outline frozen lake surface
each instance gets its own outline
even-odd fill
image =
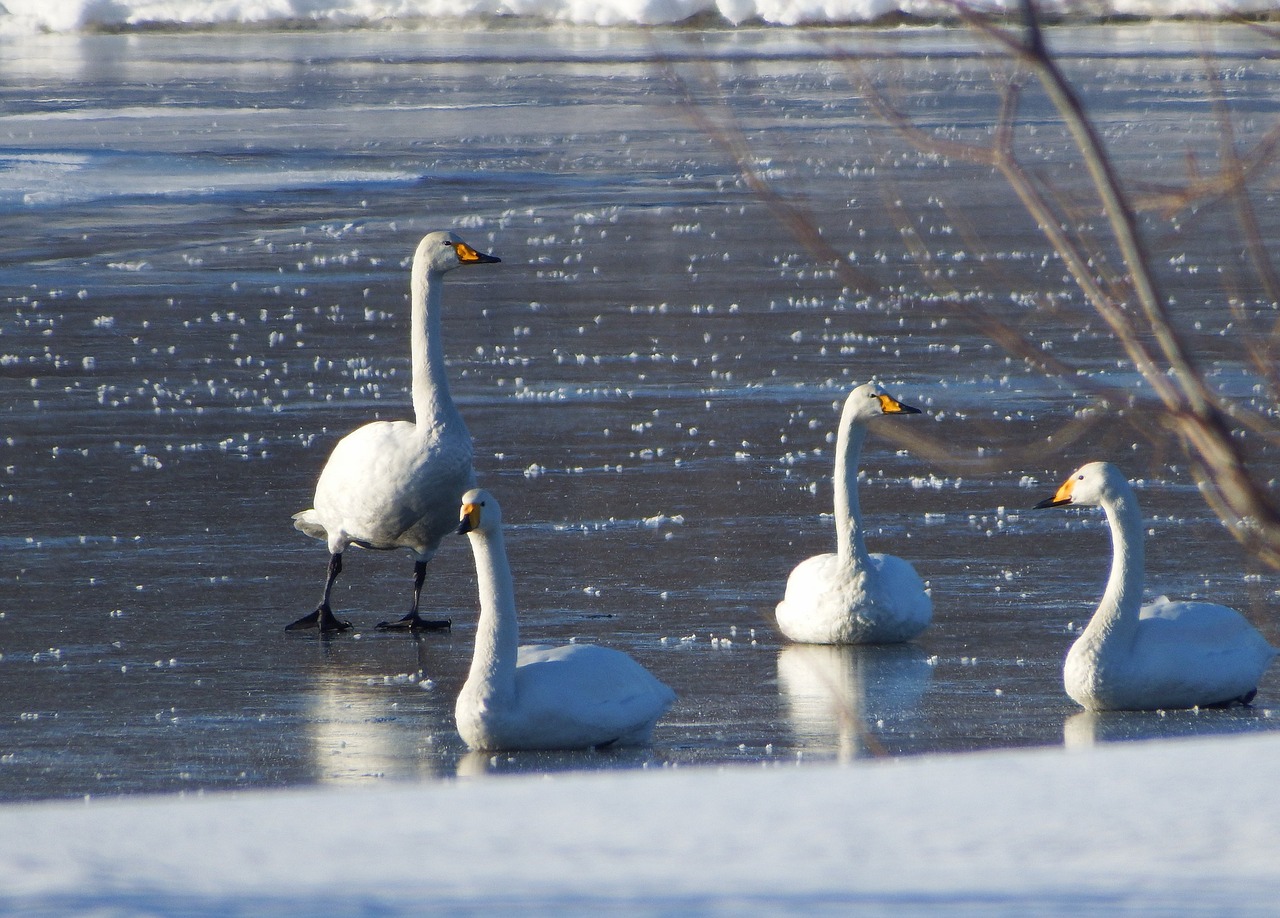
[[[1273,667],[1252,709],[1085,717],[1061,691],[1061,659],[1102,591],[1110,545],[1099,515],[1027,511],[1083,459],[1112,459],[1142,483],[1150,595],[1206,596],[1239,608],[1277,645],[1276,576],[1247,558],[1201,502],[1177,447],[1144,420],[1138,379],[997,175],[913,152],[869,112],[833,51],[848,51],[925,126],[971,140],[990,129],[1003,67],[966,33],[945,29],[874,31],[583,30],[498,27],[410,32],[59,35],[0,40],[7,66],[0,75],[0,391],[0,800],[441,778],[459,773],[809,762],[1277,729],[1280,675]],[[424,611],[453,618],[452,632],[414,637],[376,633],[373,624],[408,609],[411,559],[351,550],[334,603],[359,629],[330,639],[281,630],[319,600],[326,551],[291,528],[335,439],[366,420],[407,415],[407,260],[423,232],[450,227],[504,263],[450,277],[444,329],[453,389],[476,441],[478,478],[502,499],[525,639],[599,641],[630,651],[679,693],[650,750],[467,759],[451,718],[474,635],[475,573],[464,541],[448,541],[430,568]],[[1210,162],[1219,148],[1207,72],[1233,108],[1242,148],[1275,125],[1277,66],[1264,38],[1244,29],[1146,25],[1053,33],[1127,179],[1148,190],[1185,178],[1188,150]],[[849,387],[873,376],[926,414],[873,428],[864,456],[863,509],[874,528],[869,547],[909,558],[932,588],[936,622],[914,645],[838,650],[787,645],[771,624],[789,569],[833,543],[829,482],[838,405]],[[1265,391],[1240,352],[1228,290],[1251,319],[1274,323],[1276,308],[1244,283],[1229,209],[1211,206],[1150,238],[1181,323],[1222,389],[1257,408]],[[741,133],[762,173],[809,209],[836,251],[849,253],[882,286],[874,295],[847,291],[740,180],[656,58],[679,74],[715,121]],[[1071,384],[1043,379],[942,300],[952,287],[1080,370]],[[1019,148],[1068,194],[1084,180],[1042,97],[1028,89]],[[921,273],[901,230],[907,224],[945,271],[942,280]],[[1135,407],[1095,412],[1100,385],[1138,394]],[[1262,193],[1259,211],[1274,252],[1280,208]],[[1274,469],[1275,451],[1258,444],[1253,461]]]

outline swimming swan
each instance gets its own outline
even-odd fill
[[[1090,462],[1071,475],[1052,497],[1038,503],[1037,508],[1071,505],[1100,506],[1105,512],[1112,533],[1113,561],[1103,598],[1087,627],[1068,652],[1064,668],[1064,685],[1068,695],[1088,710],[1155,710],[1249,702],[1255,694],[1259,679],[1276,651],[1236,610],[1208,602],[1171,601],[1164,597],[1142,607],[1144,560],[1142,520],[1135,494],[1120,469],[1107,462]]]
[[[924,630],[931,620],[932,602],[912,564],[895,556],[867,552],[859,509],[857,481],[859,456],[869,420],[886,415],[917,414],[920,410],[897,401],[869,382],[854,389],[847,397],[841,417],[836,450],[834,480],[837,551],[807,558],[790,573],[783,600],[776,607],[776,618],[781,631],[794,642],[825,644],[892,643],[910,640]]]
[[[487,491],[475,489],[463,496],[458,532],[468,534],[475,559],[481,607],[472,665],[455,707],[458,732],[472,750],[582,749],[612,745],[641,745],[649,742],[655,723],[676,699],[674,693],[632,658],[622,652],[597,645],[576,644],[554,647],[518,646],[518,627],[512,579],[504,546],[499,504]]]
[[[316,610],[287,626],[287,630],[318,627],[324,632],[348,630],[351,624],[337,619],[329,606],[333,585],[342,568],[343,551],[350,545],[373,549],[409,549],[415,560],[411,611],[399,621],[379,623],[380,628],[448,627],[449,621],[424,621],[417,612],[427,564],[443,539],[454,528],[457,496],[474,485],[471,437],[449,394],[441,329],[442,284],[445,273],[461,266],[499,262],[499,258],[478,252],[450,232],[434,232],[423,237],[415,252],[411,270],[411,325],[412,397],[415,421],[375,421],[358,428],[338,442],[319,477],[313,507],[293,516],[297,530],[328,543],[330,559],[322,600]]]

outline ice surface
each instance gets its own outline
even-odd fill
[[[982,136],[998,109],[991,61],[964,30],[679,30],[520,28],[37,35],[6,41],[0,79],[6,171],[0,326],[0,547],[0,897],[0,912],[221,914],[446,911],[521,902],[550,913],[626,900],[679,913],[743,901],[757,910],[947,905],[981,913],[1250,909],[1275,900],[1273,801],[1275,739],[1221,736],[1280,730],[1280,678],[1269,672],[1253,708],[1091,718],[1061,691],[1061,657],[1100,591],[1107,532],[1096,517],[1024,513],[1034,482],[1057,482],[1081,452],[1106,449],[1146,480],[1152,589],[1211,594],[1244,610],[1277,641],[1275,575],[1252,566],[1198,497],[1179,451],[1145,439],[1128,412],[1100,418],[1086,386],[1099,380],[1145,396],[1094,316],[1074,296],[998,177],[916,156],[876,127],[824,43],[866,54],[919,119],[946,135]],[[455,619],[449,635],[285,636],[281,625],[315,606],[326,556],[290,528],[333,441],[356,423],[406,411],[405,261],[420,233],[443,224],[504,258],[490,275],[456,277],[444,322],[453,388],[476,438],[479,475],[512,507],[511,555],[530,633],[626,647],[682,696],[643,752],[469,758],[452,725],[452,705],[468,663],[476,593],[466,546],[446,544],[431,565],[429,605]],[[1246,150],[1273,131],[1278,63],[1248,28],[1145,25],[1052,31],[1127,177],[1174,184],[1220,149],[1210,65]],[[880,652],[815,660],[780,641],[769,617],[791,565],[830,544],[830,435],[844,390],[873,374],[931,413],[918,429],[954,451],[941,458],[881,433],[869,446],[864,495],[876,543],[919,562],[939,616],[905,660]],[[1151,239],[1216,385],[1260,412],[1275,408],[1264,380],[1220,332],[1246,312],[1270,329],[1277,310],[1212,269],[1241,272],[1239,247],[1209,206],[1180,232]],[[776,221],[692,121],[653,57],[654,46],[710,59],[682,70],[709,105],[737,117],[784,192],[801,194],[836,246],[882,274],[884,295],[846,293]],[[1083,371],[1064,385],[1035,376],[938,302],[883,210],[887,190],[913,208],[925,240],[977,305],[1015,322]],[[361,628],[403,609],[412,573],[406,557],[353,554],[335,597]],[[1031,90],[1020,134],[1032,164],[1064,181],[1070,148]],[[1195,744],[929,759],[920,754],[1180,737]],[[966,250],[954,213],[968,214],[986,245]],[[536,780],[452,781],[479,772],[538,772]],[[1277,474],[1276,447],[1259,442],[1251,460]],[[1276,207],[1258,208],[1268,241],[1280,238]],[[1079,438],[1046,440],[1080,418]]]

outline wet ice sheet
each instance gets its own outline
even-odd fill
[[[0,582],[0,795],[11,798],[454,775],[463,759],[451,715],[474,633],[474,578],[465,544],[448,544],[431,566],[426,607],[455,618],[453,633],[413,639],[366,630],[408,603],[410,559],[352,551],[336,599],[362,630],[330,640],[283,634],[282,625],[315,606],[325,551],[290,529],[334,440],[360,422],[407,412],[406,262],[420,233],[447,225],[505,260],[491,271],[450,277],[445,332],[454,389],[477,442],[478,474],[503,499],[526,639],[603,641],[633,652],[681,695],[650,751],[496,757],[480,764],[498,770],[813,760],[1274,728],[1275,675],[1250,710],[1082,719],[1060,689],[1060,659],[1102,589],[1108,536],[1096,516],[1027,513],[1081,459],[1109,456],[1143,479],[1153,591],[1214,596],[1246,612],[1276,642],[1274,579],[1245,559],[1199,501],[1176,452],[1145,440],[1139,419],[1106,418],[1060,448],[1064,426],[1095,401],[1086,387],[1044,381],[949,313],[907,258],[886,200],[925,214],[926,237],[979,305],[1060,342],[1057,352],[1105,383],[1129,388],[1134,380],[994,177],[901,150],[853,99],[842,66],[817,62],[811,36],[683,32],[660,37],[667,52],[720,54],[712,73],[686,62],[681,72],[709,100],[724,95],[780,188],[804,194],[833,241],[885,280],[883,297],[847,294],[775,220],[701,134],[637,34],[506,30],[438,35],[101,36],[31,40],[0,80],[5,314],[0,329],[0,523],[8,567]],[[911,559],[933,590],[936,622],[915,646],[899,650],[812,651],[782,644],[770,616],[793,564],[829,547],[831,439],[844,391],[873,374],[927,415],[876,428],[867,444],[863,498],[874,547]],[[1090,53],[1069,59],[1127,169],[1179,172],[1184,148],[1214,150],[1198,82],[1205,66],[1185,30],[1065,33]],[[977,133],[994,113],[991,68],[967,35],[931,30],[837,40],[894,56],[881,71],[912,90],[920,118]],[[1237,256],[1212,212],[1158,249],[1187,327],[1225,389],[1252,403],[1262,390],[1230,349],[1217,266]],[[1237,31],[1216,32],[1232,99],[1263,112],[1273,105],[1274,70]],[[967,258],[949,214],[962,206],[989,234],[990,261]],[[1066,147],[1030,99],[1038,156],[1060,163]],[[924,437],[951,450],[944,460],[900,437]],[[1060,312],[1036,309],[1028,296],[1054,292]]]

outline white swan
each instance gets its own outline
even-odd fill
[[[799,564],[789,575],[783,600],[775,608],[780,631],[794,642],[825,644],[890,643],[907,641],[919,634],[931,621],[932,602],[910,562],[890,555],[867,552],[860,516],[857,481],[859,456],[869,420],[886,415],[915,414],[920,411],[897,401],[870,382],[854,389],[847,398],[841,416],[835,460],[834,485],[837,551],[811,557]]]
[[[1069,651],[1063,670],[1066,694],[1088,710],[1155,710],[1250,702],[1256,692],[1259,678],[1277,651],[1235,610],[1208,602],[1169,601],[1164,596],[1143,607],[1144,549],[1141,515],[1134,492],[1120,470],[1107,462],[1090,462],[1069,477],[1053,496],[1035,505],[1039,508],[1069,505],[1100,506],[1105,512],[1112,533],[1113,561],[1103,598],[1087,627]]]
[[[553,647],[520,646],[512,578],[505,550],[499,504],[487,491],[475,489],[464,495],[458,532],[468,534],[475,559],[481,607],[472,665],[455,707],[458,732],[472,750],[582,749],[612,745],[640,745],[649,742],[655,723],[676,699],[674,693],[632,658],[619,651],[595,645],[577,644]]]
[[[417,613],[427,565],[443,537],[454,529],[457,495],[474,486],[471,437],[449,394],[441,329],[442,284],[445,273],[461,266],[499,262],[499,258],[476,251],[451,232],[434,232],[425,236],[416,249],[411,270],[411,327],[412,397],[415,421],[375,421],[362,426],[338,442],[319,477],[313,507],[294,515],[295,528],[328,544],[330,559],[322,600],[316,610],[287,626],[287,630],[319,627],[323,632],[347,630],[352,625],[336,618],[330,607],[332,587],[342,568],[342,554],[349,545],[372,549],[409,549],[415,558],[413,596],[410,611],[402,620],[381,623],[379,627],[404,628],[448,627],[449,621],[426,621]]]

